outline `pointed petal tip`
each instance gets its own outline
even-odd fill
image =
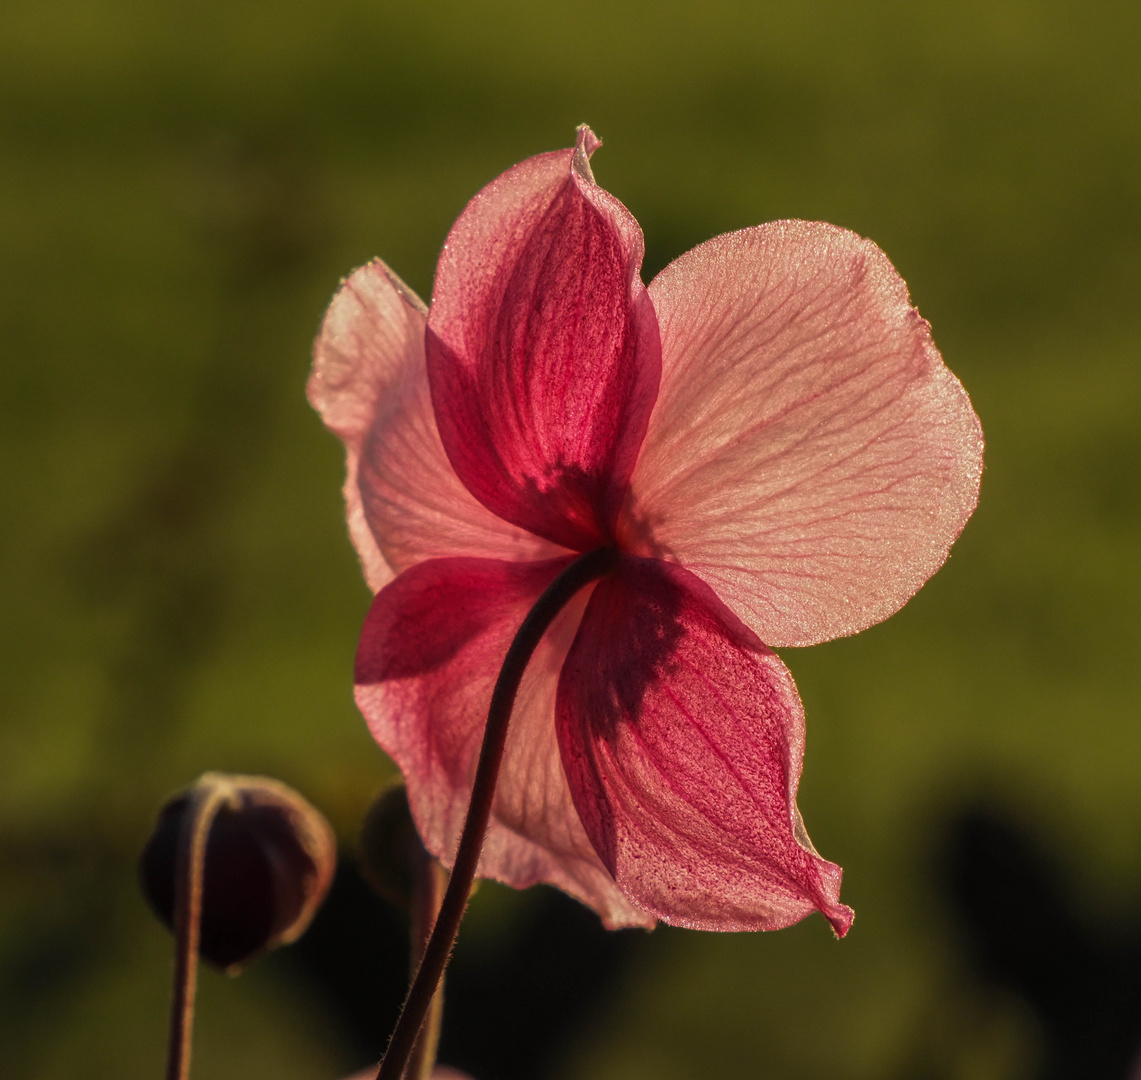
[[[592,130],[588,124],[579,124],[576,130],[576,150],[581,148],[588,158],[602,145],[602,141]]]
[[[597,137],[588,125],[582,123],[576,130],[576,140],[572,160],[572,169],[579,176],[593,184],[595,180],[589,164],[589,159],[592,155],[602,144],[602,140]]]
[[[791,808],[792,829],[796,842],[814,859],[818,873],[818,885],[811,895],[811,901],[830,923],[838,940],[845,937],[854,919],[854,910],[839,901],[839,894],[843,873],[842,868],[821,858],[808,834],[801,812],[794,801]],[[791,793],[795,799],[795,790]]]
[[[831,925],[837,940],[843,939],[847,934],[854,920],[854,910],[846,905],[834,902],[826,907],[822,905],[820,909]]]

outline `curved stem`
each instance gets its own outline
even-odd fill
[[[430,938],[447,882],[447,874],[439,863],[424,849],[419,837],[414,836],[413,886],[410,924],[411,954],[411,968],[410,977],[414,978]],[[435,1061],[440,1032],[444,1002],[444,979],[442,975],[408,1062],[404,1080],[429,1080]]]
[[[166,1080],[187,1080],[189,1073],[197,978],[198,954],[203,893],[205,856],[208,838],[217,811],[233,797],[231,786],[206,774],[190,790],[186,813],[180,831],[175,877],[174,927],[176,942],[175,966],[168,1043]]]
[[[513,704],[528,661],[546,629],[563,608],[583,587],[610,572],[617,564],[617,551],[611,548],[600,548],[577,559],[556,577],[532,607],[515,636],[505,658],[493,692],[469,806],[451,874],[436,923],[375,1080],[400,1080],[450,955],[469,896],[487,828]]]

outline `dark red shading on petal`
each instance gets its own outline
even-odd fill
[[[846,230],[820,222],[783,221],[715,238],[683,255],[659,274],[649,287],[661,325],[663,356],[661,391],[630,488],[630,505],[620,528],[630,549],[675,560],[709,583],[721,599],[769,645],[806,645],[859,631],[895,613],[940,566],[976,505],[982,464],[983,435],[969,399],[933,344],[929,326],[911,305],[905,283],[877,245]]]
[[[593,182],[586,158],[594,137],[584,128],[577,148],[545,154],[524,161],[488,185],[471,201],[451,231],[439,263],[428,321],[427,364],[440,437],[455,471],[474,496],[501,518],[573,550],[590,550],[611,536],[655,398],[660,376],[660,344],[654,310],[638,274],[644,249],[641,231],[627,209]]]
[[[804,747],[803,711],[792,677],[780,660],[720,602],[707,585],[684,569],[661,561],[626,557],[618,574],[597,584],[562,670],[556,704],[558,738],[568,782],[581,819],[603,863],[632,902],[669,923],[707,930],[764,930],[789,926],[818,907],[841,937],[851,924],[852,910],[839,902],[841,869],[816,855],[794,804]]]
[[[404,572],[376,596],[364,626],[356,660],[356,698],[375,738],[405,775],[412,814],[427,849],[450,867],[466,813],[493,685],[512,638],[532,605],[570,558],[523,563],[471,558],[430,559]],[[558,673],[589,594],[585,591],[561,614],[542,640],[524,675],[512,717],[491,820],[478,872],[521,889],[541,881],[553,884],[595,909],[609,926],[652,925],[654,920],[626,900],[598,859],[572,804],[554,734],[554,699]]]

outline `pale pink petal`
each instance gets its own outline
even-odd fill
[[[356,659],[356,699],[378,743],[394,758],[406,778],[412,814],[427,848],[450,867],[466,813],[493,685],[512,638],[537,597],[569,560],[517,563],[455,557],[424,562],[407,571],[378,594],[367,617]],[[557,674],[585,604],[585,593],[558,618],[536,651],[522,683],[513,713],[491,821],[478,873],[520,888],[540,882],[552,883],[595,909],[608,926],[652,925],[653,920],[628,902],[601,864],[577,817],[563,773],[554,731],[554,698]]]
[[[791,676],[779,659],[720,602],[707,585],[675,564],[626,556],[618,573],[597,583],[562,671],[556,705],[558,740],[575,805],[598,854],[626,896],[644,910],[670,923],[706,930],[770,930],[793,924],[818,907],[842,936],[851,924],[852,911],[839,902],[840,868],[820,858],[809,841],[795,803],[804,745],[803,710]]]
[[[644,243],[636,221],[620,203],[593,182],[586,156],[597,140],[584,128],[577,148],[529,158],[492,182],[473,199],[452,229],[439,262],[428,321],[427,360],[438,424],[447,454],[461,480],[480,501],[501,517],[567,548],[585,551],[610,539],[656,394],[660,371],[660,348],[654,312],[639,275]]]
[[[548,557],[556,552],[551,545],[501,520],[476,501],[455,476],[440,443],[428,390],[424,351],[426,309],[412,291],[378,259],[354,272],[337,293],[327,313],[314,348],[314,368],[308,384],[308,397],[329,428],[342,438],[347,448],[347,476],[344,491],[349,528],[369,585],[376,591],[404,568],[431,557],[461,554],[527,559]]]
[[[942,362],[926,323],[910,305],[905,283],[875,244],[828,224],[784,221],[715,238],[671,263],[650,285],[664,342],[661,391],[634,477],[620,533],[631,549],[677,561],[710,583],[724,602],[770,645],[805,645],[856,632],[892,614],[939,568],[976,504],[983,448],[981,428],[963,388]]]

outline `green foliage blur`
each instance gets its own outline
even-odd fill
[[[930,870],[944,816],[969,800],[991,800],[1046,838],[1091,917],[1111,921],[1135,910],[1141,893],[1141,663],[1141,8],[1120,0],[776,0],[581,0],[577,3],[344,0],[44,0],[6,5],[0,27],[0,566],[0,1074],[37,1080],[157,1077],[162,1060],[171,945],[137,893],[133,864],[163,797],[207,769],[272,774],[295,786],[330,817],[344,841],[393,769],[372,742],[350,699],[354,641],[369,600],[342,524],[342,451],[304,401],[309,346],[340,277],[379,254],[427,298],[438,248],[466,199],[513,162],[568,143],[583,120],[605,139],[594,173],[640,220],[647,238],[646,276],[709,235],[781,217],[831,220],[875,239],[894,261],[981,416],[988,441],[981,505],[945,567],[897,617],[855,638],[783,654],[799,681],[810,726],[800,806],[820,852],[846,867],[844,895],[858,919],[842,944],[817,916],[782,934],[717,936],[659,929],[563,1069],[564,1080],[903,1080],[1018,1080],[1034,1070],[1039,1036],[1024,1007],[972,977]],[[194,1076],[331,1080],[350,1069],[321,1002],[273,978],[272,965],[231,982],[204,974]],[[492,889],[472,925],[495,921]]]

